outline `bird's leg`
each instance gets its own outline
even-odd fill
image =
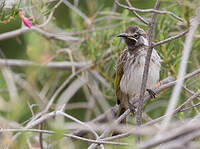
[[[146,89],[149,94],[151,97],[151,98],[155,98],[156,97],[156,93],[152,90],[150,89]]]
[[[135,108],[134,103],[133,105],[130,101],[129,95],[127,94],[128,105],[130,110],[132,113],[133,115],[135,113],[136,107]]]

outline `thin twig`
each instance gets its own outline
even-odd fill
[[[37,119],[36,119],[32,122],[27,124],[24,129],[27,129],[32,128],[40,124],[46,120],[47,120],[55,116],[61,115],[62,116],[67,117],[67,118],[80,124],[92,132],[96,137],[98,136],[94,130],[88,125],[73,117],[72,116],[61,111],[55,111],[45,114],[42,115],[42,116]],[[11,139],[15,140],[18,136],[20,134],[17,134]]]
[[[4,40],[6,39],[13,38],[22,34],[28,31],[35,31],[39,33],[46,38],[51,39],[57,40],[65,42],[72,42],[70,41],[80,42],[84,40],[81,38],[69,36],[64,35],[60,34],[52,33],[45,31],[37,27],[33,26],[30,29],[25,27],[12,31],[0,34],[0,40]]]
[[[70,80],[78,74],[87,70],[91,67],[90,66],[88,67],[89,66],[84,67],[83,68],[78,70],[79,71],[75,71],[77,72],[69,76],[67,80],[58,88],[50,100],[44,111],[45,112],[47,112],[53,103],[56,98],[63,89],[70,81]]]
[[[108,141],[104,141],[100,140],[98,141],[90,139],[82,138],[84,137],[79,137],[74,135],[68,134],[63,134],[64,137],[69,137],[74,139],[83,141],[91,143],[105,144],[116,145],[131,146],[132,146],[132,144],[124,143],[114,142]],[[56,132],[51,130],[47,130],[33,129],[27,128],[11,129],[6,129],[2,128],[1,127],[0,132],[35,132],[42,133],[51,134],[55,134]]]
[[[55,11],[60,5],[63,1],[64,0],[60,0],[53,8],[51,11],[51,12],[48,17],[48,19],[42,24],[37,26],[39,27],[43,27],[48,24],[53,16],[53,15]]]
[[[90,67],[85,67],[77,71],[76,72],[76,73],[69,76],[67,80],[63,82],[63,84],[59,87],[51,98],[44,110],[37,114],[27,125],[27,126],[31,124],[38,118],[42,115],[46,113],[47,111],[48,113],[48,111],[52,105],[56,98],[63,89],[69,82],[70,80],[78,74],[89,69],[91,67],[89,66]]]
[[[183,36],[187,33],[188,33],[188,30],[185,31],[176,35],[172,37],[170,37],[166,39],[153,44],[152,47],[154,47],[158,46],[162,44],[164,44],[171,41],[179,38]]]
[[[167,14],[171,16],[179,21],[183,22],[183,19],[177,16],[173,13],[168,11],[161,11],[153,9],[140,9],[132,7],[128,7],[122,4],[121,4],[116,0],[113,1],[119,6],[123,8],[128,9],[132,11],[140,12],[147,13],[152,13],[163,14]]]
[[[196,126],[199,124],[194,123],[193,124],[187,125],[183,125],[182,127],[174,129],[172,131],[164,133],[166,134],[162,136],[164,137],[155,138],[148,142],[141,145],[141,149],[148,149],[160,144],[165,143],[172,140],[182,136],[185,136],[187,134],[193,133],[197,131],[198,131],[198,135],[200,135],[199,126]]]
[[[22,79],[19,75],[15,74],[14,75],[14,79],[17,84],[31,96],[29,97],[32,97],[39,106],[40,108],[41,109],[46,103],[47,100],[48,102],[47,98],[44,97],[43,99],[39,94],[39,92],[30,85],[26,80]]]
[[[9,59],[0,59],[0,67],[4,66],[17,67],[22,67],[37,66],[46,67],[51,69],[66,70],[70,70],[72,69],[72,65],[75,69],[80,69],[84,67],[91,66],[92,66],[92,62],[91,61],[75,62],[70,62],[66,61],[62,62],[50,62],[46,64],[42,64],[31,61],[25,60]]]
[[[194,107],[200,106],[200,103],[193,105],[189,107],[185,108],[181,110],[180,111],[180,112],[184,112],[191,109],[196,108]]]
[[[18,91],[14,80],[14,74],[10,68],[7,64],[6,62],[4,66],[4,67],[1,68],[1,71],[7,85],[8,91],[10,97],[10,101],[11,100],[19,99]],[[6,59],[4,54],[1,48],[0,49],[0,57],[2,57]]]
[[[95,136],[96,138],[100,137],[98,135],[90,126],[83,122],[73,117],[72,116],[61,111],[58,111],[58,114],[63,115],[61,116],[67,117],[67,118],[72,120],[84,126],[90,130]]]
[[[76,7],[73,5],[67,0],[63,0],[63,3],[66,5],[75,12],[86,21],[89,26],[91,23],[92,23],[90,19],[81,11]]]
[[[144,24],[149,25],[149,22],[144,19],[144,18],[137,13],[135,12],[137,11],[132,10],[132,13],[140,20],[144,23]],[[132,7],[131,2],[130,4],[129,0],[126,0],[127,5],[130,7]]]
[[[117,125],[125,118],[129,115],[130,111],[129,109],[127,110],[116,120],[114,122],[111,126],[110,124],[110,127],[105,130],[97,140],[97,141],[103,138],[109,134],[111,130],[111,128],[116,126]],[[98,144],[91,144],[88,148],[88,149],[92,149],[96,148]]]
[[[109,116],[107,115],[112,115],[112,119],[114,119],[116,116],[118,111],[118,107],[117,105],[113,107],[107,111],[103,114],[100,115],[94,119],[88,122],[88,123],[92,122],[90,123],[103,123],[109,121],[108,118]],[[82,129],[81,130],[77,130],[72,133],[74,135],[79,136],[83,136],[88,133],[88,130]]]

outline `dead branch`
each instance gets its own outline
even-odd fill
[[[158,46],[162,44],[164,44],[179,38],[183,36],[187,33],[188,33],[188,30],[185,31],[174,36],[170,37],[169,38],[162,41],[160,41],[156,43],[155,43],[151,46],[154,47]]]
[[[75,42],[79,42],[83,41],[83,39],[76,37],[68,36],[61,34],[54,33],[50,33],[41,29],[37,27],[32,26],[31,29],[27,28],[24,27],[17,30],[12,31],[0,34],[0,40],[5,40],[7,39],[16,37],[26,32],[30,31],[34,31],[39,33],[43,36],[48,39],[52,39],[65,42],[70,42],[74,41]]]
[[[197,16],[200,14],[195,14],[197,15],[191,23],[190,29],[186,38],[184,46],[183,54],[181,62],[179,69],[178,78],[177,83],[173,91],[169,104],[168,108],[166,112],[167,117],[164,119],[161,131],[158,133],[162,133],[167,127],[170,121],[174,110],[177,104],[181,90],[183,82],[184,81],[183,78],[185,74],[187,67],[187,62],[189,58],[190,53],[192,45],[192,43],[195,33],[200,22],[200,16]]]
[[[177,16],[173,13],[168,11],[161,11],[153,9],[140,9],[132,7],[128,7],[122,4],[121,4],[116,0],[113,1],[119,6],[126,9],[133,11],[145,13],[152,13],[163,14],[167,14],[171,16],[179,21],[183,22],[183,19]]]
[[[145,64],[143,73],[141,89],[140,92],[139,100],[138,104],[139,103],[136,114],[136,121],[138,126],[142,125],[141,124],[142,119],[142,115],[144,103],[144,98],[146,89],[146,85],[148,76],[149,68],[151,56],[153,50],[152,46],[152,42],[154,39],[154,26],[156,19],[157,13],[153,13],[151,23],[150,21],[149,28],[149,33],[148,37],[149,47],[146,58],[145,59]],[[160,3],[160,1],[158,0],[157,1],[155,5],[155,10],[159,9]]]
[[[26,60],[9,59],[0,59],[0,67],[4,66],[15,67],[26,67],[37,66],[46,67],[51,69],[66,70],[70,70],[72,69],[72,65],[75,69],[80,69],[84,67],[87,67],[92,66],[92,62],[91,61],[81,62],[67,62],[69,61],[61,62],[50,62],[46,64],[41,64],[34,62]]]

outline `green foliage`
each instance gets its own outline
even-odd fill
[[[0,2],[0,23],[6,24],[12,20],[17,16],[15,15],[18,15],[20,3],[21,3],[21,0],[17,3],[12,5],[13,6],[9,6],[9,7],[13,7],[9,10],[5,10],[7,9],[6,6],[6,0],[4,0]]]

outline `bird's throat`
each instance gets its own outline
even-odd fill
[[[141,46],[130,45],[132,46],[127,46],[128,50],[131,55],[137,52]]]

